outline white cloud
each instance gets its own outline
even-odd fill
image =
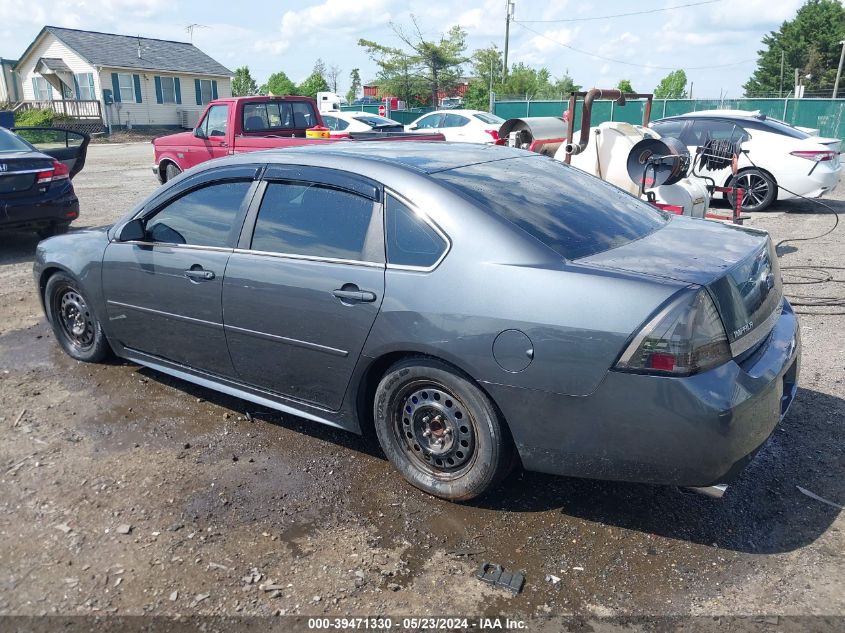
[[[382,26],[390,21],[391,15],[388,10],[389,0],[356,0],[352,3],[345,0],[326,0],[322,3],[300,10],[289,10],[283,14],[280,27],[282,41],[287,45],[294,41],[298,42],[314,33],[333,34],[341,33],[352,34],[360,32],[365,29]]]

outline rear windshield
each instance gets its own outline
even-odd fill
[[[486,113],[477,113],[472,116],[478,119],[485,123],[490,124],[501,124],[505,122],[505,120],[495,115],[490,114]]]
[[[433,177],[519,227],[566,259],[577,259],[615,248],[650,234],[665,224],[670,216],[618,188],[576,169],[546,157],[530,156],[471,165],[434,173]]]
[[[385,126],[397,126],[402,124],[388,118],[375,115],[369,115],[365,114],[363,115],[355,115],[353,118],[366,124],[372,127]]]
[[[8,151],[19,152],[28,152],[33,151],[33,148],[24,141],[11,132],[1,129],[0,130],[0,152]]]
[[[290,129],[302,129],[314,127],[317,121],[314,109],[311,103],[303,101],[273,101],[269,102],[248,103],[243,106],[243,131],[248,132],[261,132]]]
[[[771,118],[766,118],[766,119],[759,121],[759,125],[772,131],[779,134],[798,139],[803,139],[810,138],[811,135],[789,124],[779,120]],[[753,130],[756,125],[745,125]]]

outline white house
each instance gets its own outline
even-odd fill
[[[231,96],[231,71],[189,43],[45,26],[20,58],[14,69],[20,78],[23,101],[34,107],[46,107],[81,119],[101,116],[104,124],[116,127],[134,127],[143,126],[166,127],[192,126],[207,103],[215,98]]]

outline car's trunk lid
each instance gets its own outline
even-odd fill
[[[730,225],[722,225],[709,221],[675,217],[663,228],[641,239],[610,250],[577,260],[577,264],[666,278],[707,287],[722,318],[733,355],[740,356],[768,334],[781,308],[782,298],[782,283],[776,255],[767,234]]]
[[[0,194],[7,198],[25,194],[33,188],[38,172],[52,169],[52,159],[36,152],[0,153]]]

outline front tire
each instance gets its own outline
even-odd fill
[[[88,300],[82,292],[77,281],[65,273],[56,273],[49,278],[45,288],[44,300],[47,316],[57,340],[65,352],[74,359],[85,362],[101,362],[111,354],[111,349],[100,324]]]
[[[744,191],[742,206],[742,210],[752,212],[765,211],[777,199],[777,186],[775,181],[766,173],[758,169],[747,169],[738,173],[736,177],[732,178],[728,186],[735,187],[741,187]]]
[[[178,166],[170,162],[167,162],[165,168],[165,182],[169,182],[183,172]]]
[[[471,381],[444,363],[432,359],[414,358],[397,363],[388,370],[377,387],[374,404],[375,427],[379,442],[388,459],[412,485],[432,495],[452,501],[464,501],[478,497],[496,485],[506,476],[513,464],[513,445],[508,431],[491,400]]]

